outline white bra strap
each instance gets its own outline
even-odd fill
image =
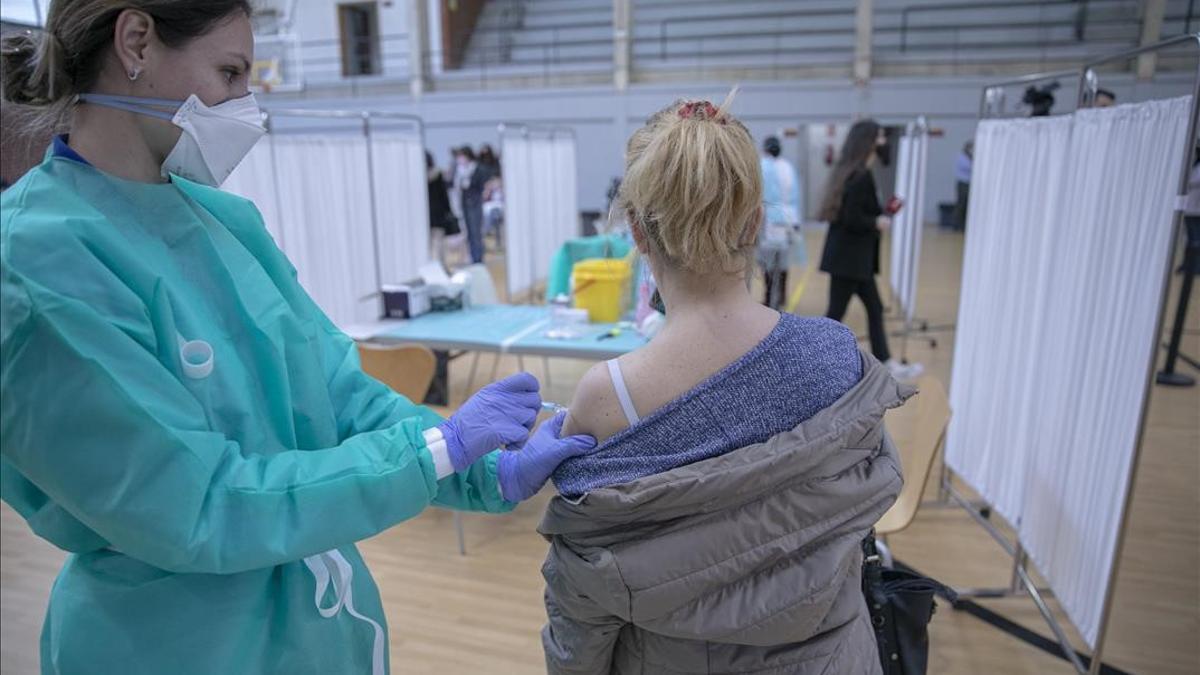
[[[640,418],[633,404],[627,388],[617,360],[613,359],[607,362],[609,373],[620,404],[630,426],[637,424]]]

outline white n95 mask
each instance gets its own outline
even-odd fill
[[[184,101],[98,94],[81,94],[79,100],[90,103],[147,115],[170,121],[182,130],[180,137],[162,164],[161,171],[164,177],[174,174],[193,181],[214,187],[219,187],[265,133],[260,110],[253,94],[229,100],[212,107],[207,106],[194,94]],[[174,108],[174,114],[159,108]]]

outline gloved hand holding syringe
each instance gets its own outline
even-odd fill
[[[552,414],[557,414],[561,412],[567,412],[568,408],[560,404],[548,401],[542,401],[541,407],[544,412],[548,412]]]
[[[567,408],[551,402],[542,402],[542,410],[554,411],[554,416],[544,422],[519,449],[510,447],[498,457],[497,472],[503,497],[510,501],[522,501],[533,496],[549,478],[555,469],[565,460],[589,453],[598,446],[594,437],[583,435],[561,437],[562,427],[567,415]]]

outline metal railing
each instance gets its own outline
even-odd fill
[[[900,48],[876,47],[876,53],[932,54],[969,48],[975,51],[1047,50],[1082,44],[1088,39],[1088,29],[1131,27],[1128,17],[1097,16],[1089,5],[1102,5],[1136,11],[1138,0],[1015,0],[1011,2],[926,4],[876,10],[874,36],[897,36]],[[687,51],[689,56],[725,56],[735,54],[750,56],[769,56],[776,60],[782,56],[821,51],[850,54],[855,33],[854,8],[739,13],[735,15],[669,17],[659,22],[656,40],[659,62],[669,61],[679,50],[673,50],[672,45],[701,43],[699,51]],[[986,39],[968,40],[963,37],[973,32],[1008,30],[1027,33],[1057,28],[1069,28],[1072,38],[1010,40]],[[771,30],[727,29],[731,23],[751,21],[786,21],[795,19],[827,19],[831,25],[843,18],[844,24],[820,27]],[[1029,17],[996,20],[995,14],[1016,8],[1074,8],[1073,16],[1061,18]],[[708,53],[704,48],[721,40],[768,38],[777,48],[748,48]],[[791,47],[799,39],[844,36],[847,45],[844,49]],[[958,20],[922,20],[921,15],[943,15],[948,12],[959,12]],[[714,30],[679,34],[678,27],[714,25]],[[1190,16],[1167,16],[1166,21],[1190,21]],[[1124,41],[1136,43],[1137,31],[1135,26]],[[914,44],[914,35],[927,35],[935,38]],[[634,44],[646,41],[646,36],[634,36]],[[953,34],[943,40],[936,37],[944,34]]]
[[[558,28],[554,28],[550,40],[516,42],[511,37],[499,32],[485,32],[498,36],[488,44],[485,37],[482,45],[473,38],[471,44],[464,53],[461,67],[466,68],[470,63],[470,57],[479,56],[480,52],[496,56],[500,63],[518,65],[541,64],[546,57],[552,59],[552,64],[567,63],[580,60],[575,58],[562,56],[562,46],[590,46],[601,45],[610,47],[613,43],[612,37],[574,39],[566,40],[561,38]],[[542,58],[516,58],[512,56],[514,50],[542,52]],[[597,57],[586,59],[595,62],[610,62],[613,58],[610,53],[603,57]]]
[[[666,61],[668,57],[669,28],[673,25],[718,24],[728,23],[731,19],[742,20],[778,20],[795,18],[846,17],[853,19],[855,13],[853,8],[843,9],[809,10],[740,14],[734,17],[726,16],[718,16],[670,17],[661,21],[659,28],[659,51],[661,60]],[[725,32],[683,36],[676,38],[682,40],[708,39],[715,38],[803,36],[808,35],[838,35],[843,34],[854,35],[854,29],[852,25],[849,29],[811,29],[730,33]]]
[[[424,71],[446,83],[472,83],[483,89],[487,89],[494,83],[511,83],[513,78],[518,78],[526,84],[539,83],[543,86],[550,86],[560,81],[562,76],[576,76],[583,72],[604,73],[606,79],[611,77],[611,57],[606,60],[593,57],[553,56],[551,44],[539,45],[541,53],[536,57],[501,60],[505,55],[503,47],[475,47],[470,54],[473,60],[465,61],[457,68],[434,72],[433,64],[442,63],[445,53],[441,50],[428,50],[422,54]]]
[[[327,80],[331,78],[377,77],[384,75],[398,75],[402,73],[390,73],[389,70],[403,70],[403,75],[407,76],[409,69],[407,47],[409,37],[407,33],[396,33],[358,39],[351,47],[365,46],[369,49],[375,72],[356,74],[345,74],[345,45],[341,39],[330,38],[303,40],[298,43],[298,51],[300,63],[306,78]]]
[[[908,46],[908,35],[910,30],[978,27],[989,28],[994,27],[1013,28],[1028,27],[1028,21],[1021,25],[1014,25],[1007,22],[999,24],[993,21],[981,26],[958,26],[939,24],[920,27],[911,27],[909,16],[920,13],[987,10],[992,11],[1023,7],[1039,8],[1066,7],[1075,7],[1075,17],[1069,20],[1051,20],[1036,22],[1035,28],[1054,25],[1074,27],[1077,41],[1083,41],[1089,20],[1089,4],[1102,4],[1132,6],[1136,7],[1136,0],[1015,0],[1011,2],[990,4],[972,3],[948,3],[932,5],[909,5],[900,10],[900,51],[905,52]]]
[[[972,62],[1047,62],[1047,51],[1081,45],[1104,29],[1110,37],[1095,37],[1091,40],[1135,44],[1137,23],[1106,10],[1136,7],[1138,0],[997,0],[993,2],[944,2],[876,10],[875,37],[885,39],[873,49],[880,63],[901,57],[904,64],[943,63],[959,66],[959,51],[969,49]],[[435,74],[467,81],[477,75],[483,84],[508,74],[526,75],[537,68],[548,83],[554,74],[594,70],[613,62],[611,20],[570,21],[580,8],[551,8],[545,12],[562,16],[539,26],[528,26],[525,0],[505,0],[487,23],[476,28],[455,69],[446,67],[448,54],[438,49],[425,51],[421,64],[409,63],[406,33],[383,35],[373,40],[376,74],[343,76],[343,42],[337,38],[302,41],[298,53],[305,79],[313,83],[410,77],[413,71],[435,73],[431,65],[441,63]],[[727,13],[728,0],[693,0],[688,6],[701,15],[667,16],[629,37],[635,66],[705,67],[713,58],[728,63],[746,56],[745,67],[773,69],[789,66],[848,66],[853,59],[854,7]],[[1194,0],[1189,0],[1185,9],[1175,6],[1166,21],[1189,30],[1194,18]],[[1058,10],[1051,17],[1018,16],[997,20],[997,12],[1048,7]],[[674,2],[639,0],[638,10],[679,6]],[[1005,30],[1033,36],[1027,39],[999,39],[987,32]],[[753,30],[753,23],[795,23],[796,27]],[[1059,36],[1037,39],[1049,28]],[[1075,51],[1056,61],[1082,58]],[[532,33],[538,39],[521,39]]]

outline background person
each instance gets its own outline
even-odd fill
[[[447,237],[458,235],[461,232],[458,219],[451,210],[447,181],[435,163],[431,153],[426,152],[428,204],[431,233],[431,247],[435,258],[444,263],[445,257],[444,244]]]
[[[973,162],[973,141],[967,141],[964,145],[962,151],[957,158],[954,171],[956,180],[956,200],[954,220],[957,231],[964,231],[968,212],[969,196]]]
[[[461,149],[457,147],[451,147],[450,150],[451,161],[449,166],[443,175],[447,182],[448,192],[450,200],[451,209],[455,216],[459,218],[460,223],[463,219],[461,193],[459,186],[460,174],[460,159],[462,156]]]
[[[839,321],[844,317],[851,297],[858,295],[867,310],[870,342],[873,355],[882,362],[899,378],[914,378],[922,372],[919,364],[905,365],[893,359],[889,351],[883,313],[883,306],[874,277],[879,271],[881,232],[892,225],[891,217],[883,214],[871,169],[879,158],[879,152],[886,143],[884,131],[874,119],[859,120],[850,128],[830,177],[818,217],[830,223],[819,269],[830,274],[830,298],[826,317]]]
[[[501,163],[490,144],[485,143],[480,146],[479,159],[478,159],[480,166],[484,168],[487,172],[487,178],[490,179],[501,175]]]
[[[503,185],[500,161],[489,144],[481,146],[480,157],[480,168],[486,172],[482,200],[482,226],[484,236],[491,233],[496,233],[498,246],[500,241],[499,229],[503,221],[504,213],[504,204]]]
[[[485,256],[485,244],[483,236],[483,191],[488,179],[491,175],[491,170],[479,162],[473,150],[468,146],[462,146],[457,166],[456,181],[461,197],[461,208],[466,228],[472,265],[482,263]]]
[[[435,505],[501,513],[532,494],[561,460],[592,445],[590,439],[559,439],[545,432],[528,437],[541,405],[537,381],[526,373],[486,387],[446,421],[361,372],[356,345],[336,328],[303,289],[251,203],[217,188],[263,134],[259,110],[247,86],[254,53],[249,4],[243,0],[54,0],[42,36],[23,34],[3,40],[3,91],[7,101],[67,115],[71,134],[57,137],[44,160],[0,196],[0,495],[43,538],[70,553],[51,593],[41,644],[42,673],[384,673],[387,669],[386,619],[375,584],[354,544]],[[499,445],[525,443],[519,452],[493,453]]]
[[[804,266],[808,260],[803,234],[800,228],[803,211],[801,204],[799,177],[792,163],[781,157],[781,145],[779,139],[773,136],[765,139],[763,146],[764,154],[759,163],[762,175],[765,222],[759,237],[758,261],[764,272],[764,304],[773,309],[779,309],[786,302],[788,271],[791,266]]]

